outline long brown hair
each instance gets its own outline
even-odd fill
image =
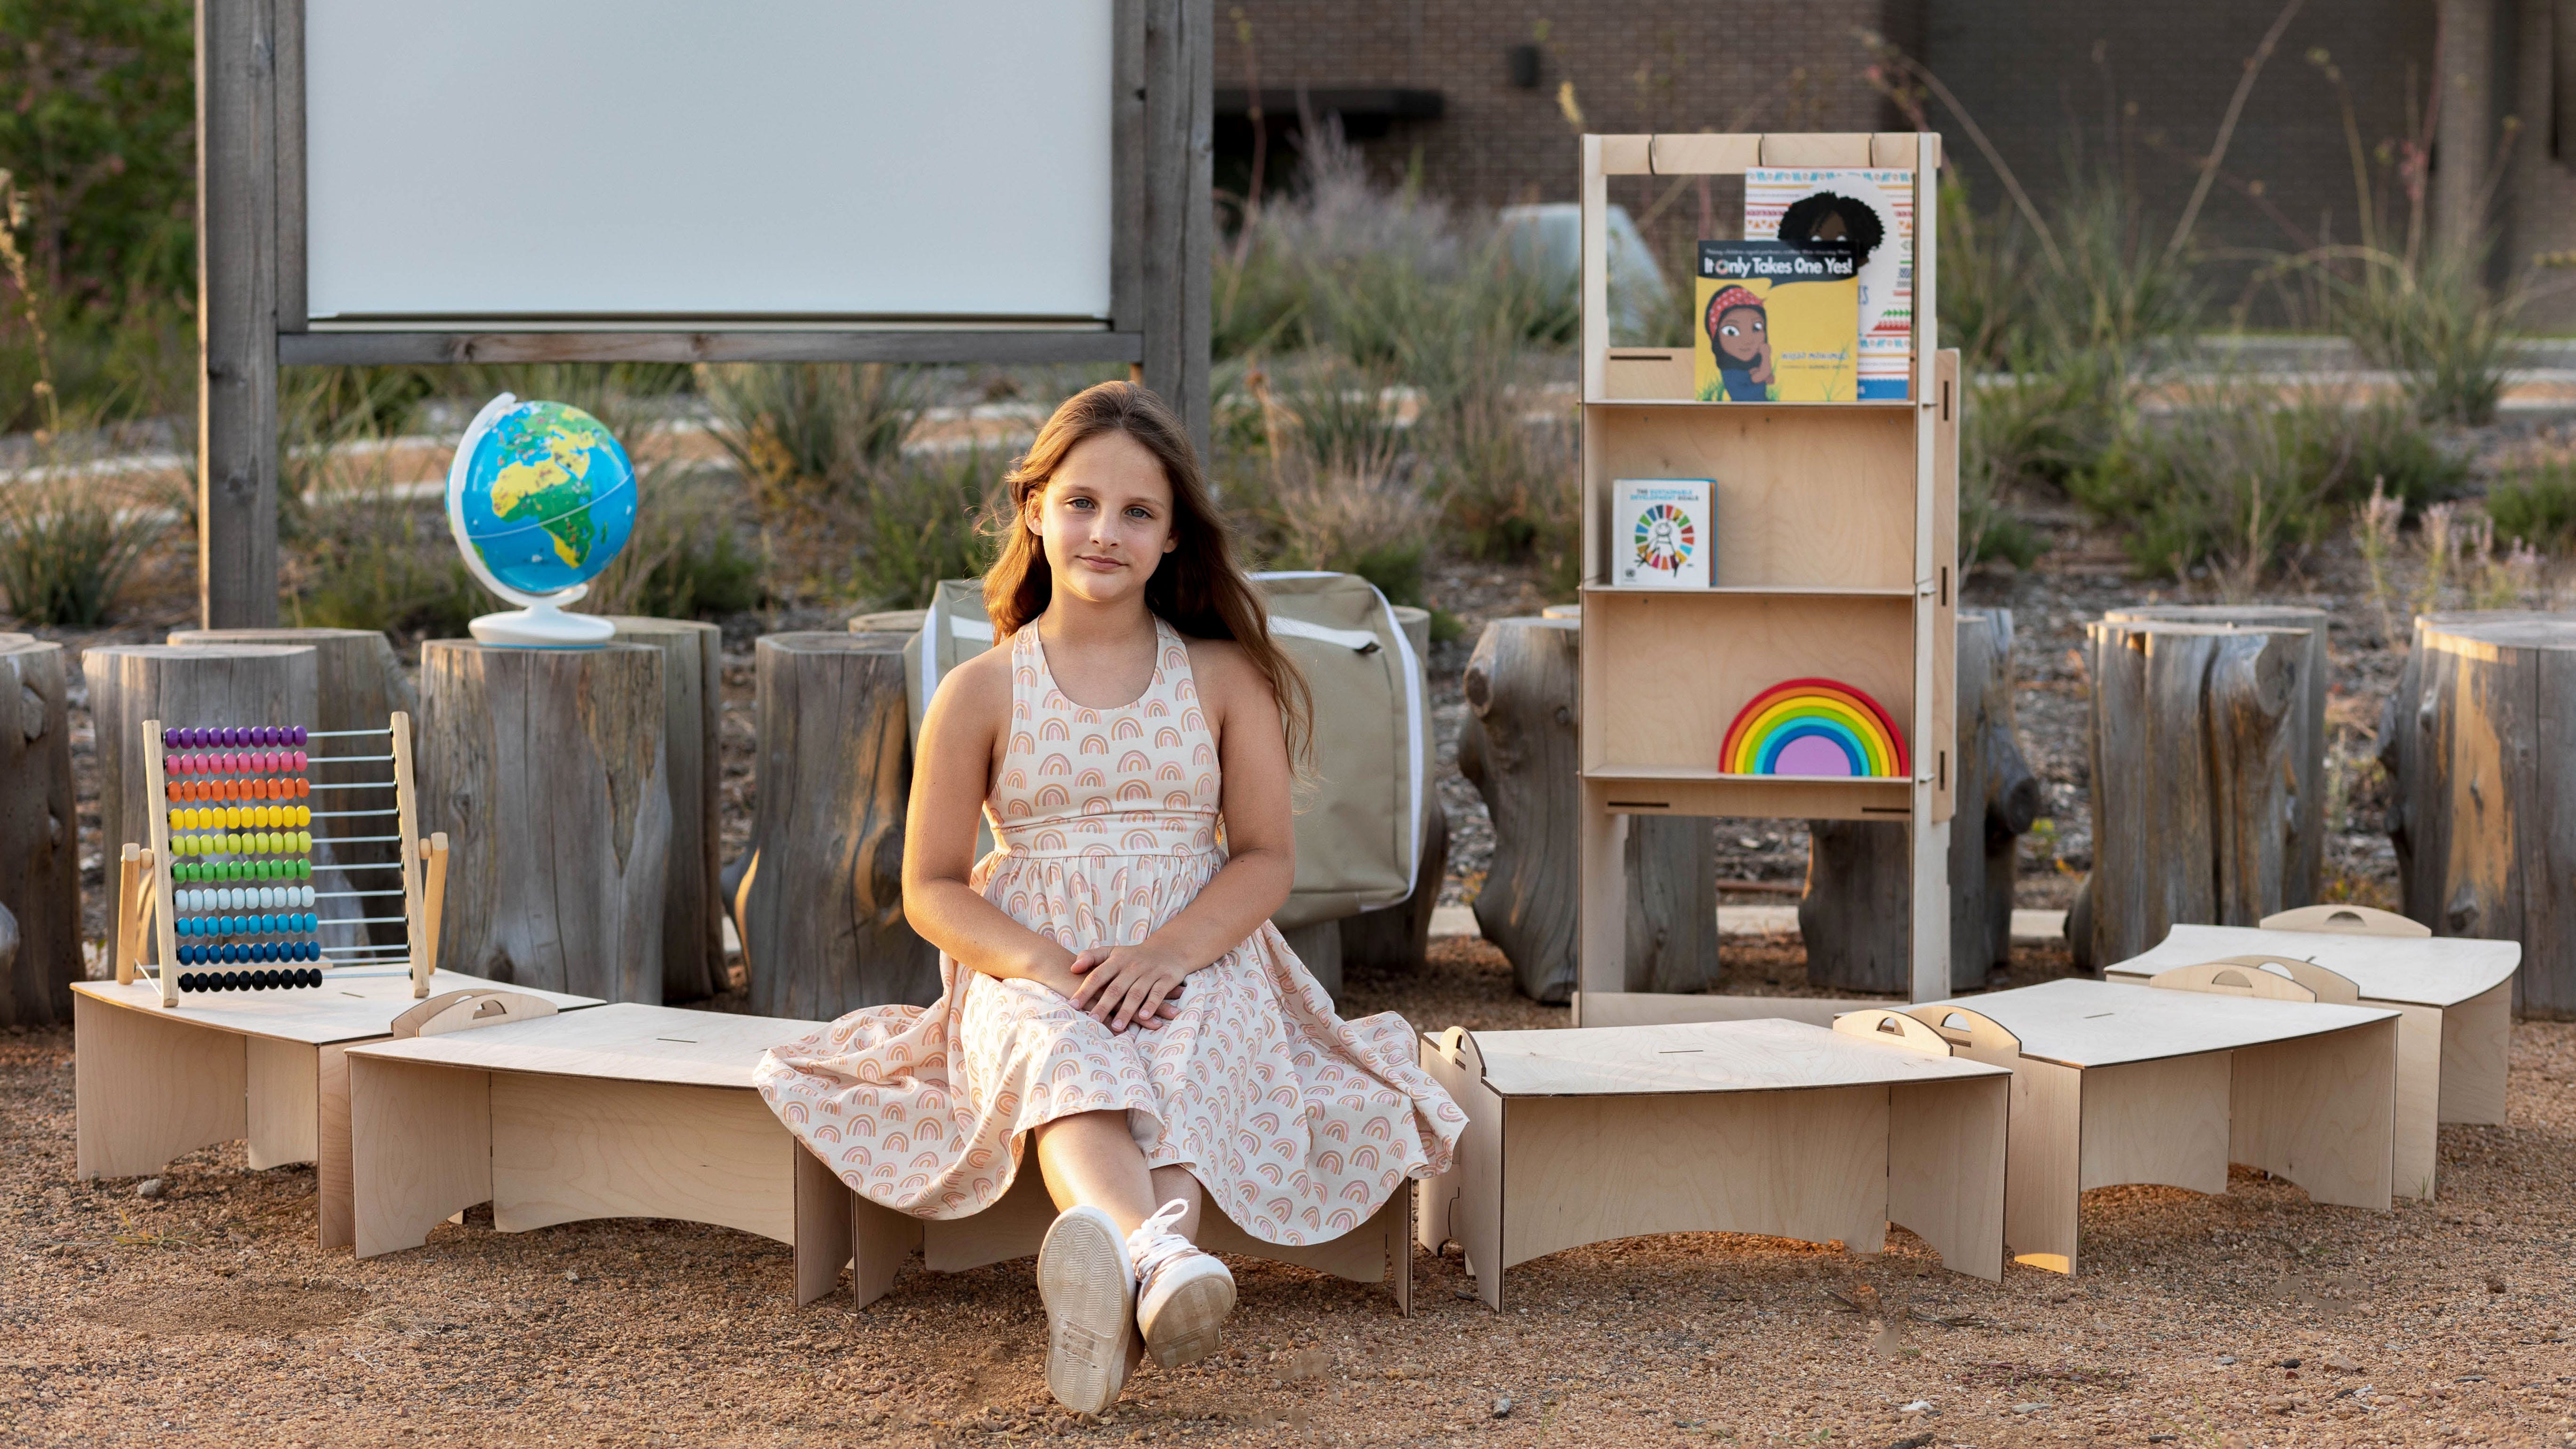
[[[1148,608],[1187,637],[1233,640],[1267,679],[1280,706],[1291,759],[1304,761],[1312,741],[1312,695],[1302,672],[1270,636],[1263,600],[1236,560],[1232,533],[1216,509],[1187,432],[1166,403],[1150,390],[1128,382],[1105,382],[1076,393],[1058,408],[1004,478],[1011,512],[993,521],[1006,528],[999,559],[984,575],[984,601],[998,641],[1006,639],[1049,607],[1053,577],[1040,540],[1026,525],[1029,501],[1041,493],[1076,445],[1112,430],[1124,433],[1151,452],[1162,466],[1172,495],[1176,547],[1157,561],[1144,593]]]

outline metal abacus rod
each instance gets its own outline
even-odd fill
[[[416,998],[426,997],[435,966],[436,924],[448,854],[444,834],[420,840],[411,770],[408,715],[396,712],[385,729],[316,731],[290,726],[171,728],[146,720],[146,738],[156,737],[163,750],[147,751],[146,778],[154,799],[150,847],[125,846],[117,955],[117,980],[127,984],[139,972],[150,975],[165,1008],[177,1007],[181,992],[319,986],[327,973],[336,977],[410,975]],[[331,868],[401,870],[399,888],[319,892],[312,887],[313,820],[339,817],[396,817],[395,835],[325,837],[332,843],[400,843],[400,859]],[[317,789],[389,789],[397,794],[396,808],[327,812],[299,803]],[[403,915],[324,920],[309,908],[322,899],[399,897]],[[408,928],[400,946],[363,942],[323,949],[321,929],[398,923]],[[314,786],[305,772],[323,764],[390,762],[390,779]],[[302,749],[310,740],[386,736],[392,748],[385,755],[319,755]],[[155,926],[157,966],[138,962],[145,922]],[[250,971],[182,972],[181,967],[248,964]],[[179,945],[180,936],[227,938],[221,944]]]

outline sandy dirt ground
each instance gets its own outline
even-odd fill
[[[951,1276],[907,1268],[885,1299],[853,1313],[845,1295],[793,1309],[787,1248],[723,1229],[615,1220],[500,1235],[480,1210],[417,1249],[363,1262],[317,1249],[310,1169],[246,1170],[239,1144],[184,1158],[158,1185],[73,1179],[73,1047],[67,1031],[0,1035],[0,1442],[34,1444],[951,1445],[1056,1440],[1078,1443],[1907,1446],[2576,1443],[2576,1024],[2515,1027],[2508,1126],[2442,1129],[2441,1198],[2384,1214],[2312,1205],[2296,1187],[2239,1172],[2225,1197],[2141,1187],[2087,1193],[2082,1278],[2012,1266],[1999,1286],[1951,1274],[1901,1230],[1878,1255],[1781,1240],[1692,1233],[1568,1250],[1511,1270],[1507,1313],[1473,1302],[1457,1256],[1416,1255],[1416,1313],[1398,1318],[1384,1289],[1238,1260],[1242,1299],[1219,1357],[1181,1372],[1143,1371],[1109,1415],[1082,1423],[1052,1404],[1043,1385],[1039,1303],[1027,1260]],[[1419,1025],[1549,1026],[1565,1014],[1511,997],[1505,962],[1482,943],[1453,942],[1415,979],[1354,981],[1352,1010],[1399,1009]]]

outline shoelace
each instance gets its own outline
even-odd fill
[[[1173,1225],[1186,1215],[1189,1206],[1183,1200],[1176,1199],[1166,1203],[1129,1235],[1126,1242],[1139,1287],[1150,1282],[1155,1272],[1167,1263],[1200,1250],[1173,1230]]]

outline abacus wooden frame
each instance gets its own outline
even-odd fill
[[[850,319],[661,317],[551,331],[495,326],[316,327],[305,313],[304,0],[197,0],[197,79],[201,408],[199,439],[200,596],[205,627],[263,627],[277,620],[277,368],[281,365],[575,361],[822,361],[1043,363],[1120,362],[1177,406],[1203,452],[1208,442],[1209,261],[1211,241],[1213,0],[1114,0],[1112,317],[1105,326],[1030,327],[968,322],[897,327]]]
[[[1939,135],[1927,133],[1586,135],[1582,139],[1582,760],[1577,1018],[1610,994],[1621,1022],[1733,1019],[1722,998],[1630,996],[1626,989],[1624,822],[1634,813],[1901,820],[1911,833],[1911,995],[1921,1001],[1949,994],[1947,853],[1955,708],[1957,355],[1936,348]],[[1691,350],[1610,346],[1605,215],[1611,176],[1739,175],[1757,166],[1913,169],[1913,395],[1903,402],[1703,403],[1693,398]],[[1737,707],[1771,683],[1823,673],[1872,691],[1905,730],[1912,772],[1908,779],[1798,779],[1725,775],[1716,765],[1719,741]],[[1717,584],[1709,589],[1623,589],[1608,582],[1608,510],[1615,477],[1705,475],[1718,481]],[[1825,492],[1831,537],[1786,511]],[[1695,656],[1708,667],[1677,673],[1676,655]]]

